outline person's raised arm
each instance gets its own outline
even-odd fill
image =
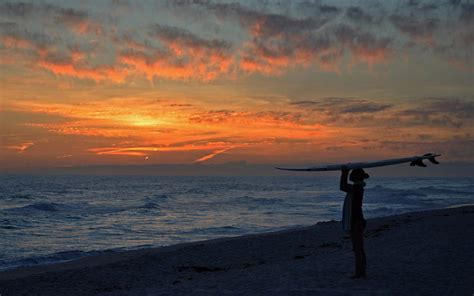
[[[350,189],[349,184],[348,186],[347,180],[349,172],[349,169],[344,167],[343,167],[341,171],[340,184],[340,190],[346,192],[348,192]]]

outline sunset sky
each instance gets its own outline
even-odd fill
[[[25,2],[0,0],[0,167],[5,168],[110,164],[175,164],[245,162],[250,163],[309,163],[401,157],[430,152],[442,152],[444,161],[474,162],[474,3],[470,1],[238,1],[37,1]]]

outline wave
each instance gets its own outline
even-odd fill
[[[148,199],[159,200],[164,200],[169,198],[169,196],[165,194],[158,194],[154,195],[150,197],[146,198]]]
[[[474,193],[473,191],[463,190],[466,189],[471,189],[473,188],[464,187],[460,188],[456,187],[452,188],[446,188],[446,186],[429,186],[419,187],[415,189],[397,189],[386,187],[379,185],[377,185],[369,189],[369,190],[394,193],[396,192],[400,193],[404,193],[405,195],[420,196],[424,196],[432,194],[450,194],[469,195],[473,195]]]
[[[401,214],[402,213],[418,209],[416,207],[412,208],[389,207],[385,206],[379,206],[377,207],[369,208],[365,210],[365,214],[366,218],[370,218],[384,216]]]
[[[373,187],[368,189],[372,192],[377,192],[382,193],[386,195],[396,195],[405,197],[410,196],[418,196],[425,197],[428,195],[427,194],[417,189],[413,190],[414,189],[397,189],[386,187],[379,185],[377,185]]]
[[[23,227],[11,225],[0,225],[0,229],[11,230],[20,229]]]
[[[63,251],[47,255],[23,258],[11,260],[0,260],[0,270],[4,270],[19,267],[29,266],[44,265],[52,264],[62,262],[73,260],[84,257],[89,256],[95,255],[107,252],[114,252],[114,250],[92,251],[87,251],[74,250],[70,251]]]
[[[159,205],[153,202],[148,202],[143,205],[138,207],[140,209],[158,209],[160,208]]]
[[[6,198],[13,199],[33,199],[33,196],[30,194],[13,194],[9,196]]]
[[[129,209],[124,207],[105,206],[101,205],[92,205],[86,202],[80,202],[68,204],[51,202],[38,202],[24,206],[6,209],[4,211],[12,213],[56,213],[60,214],[73,213],[77,213],[89,215],[97,215],[115,213],[125,211]]]
[[[427,187],[422,187],[418,188],[418,190],[429,193],[430,194],[447,194],[466,195],[474,195],[474,192],[465,191],[461,190],[451,189],[444,188],[433,186],[425,186]]]
[[[155,195],[154,195],[147,197],[143,199],[144,202],[149,203],[163,202],[168,200],[169,198],[169,196],[165,194],[157,194]]]
[[[9,209],[9,211],[37,211],[54,212],[59,211],[62,205],[57,203],[39,202],[40,203],[36,203],[22,207],[14,208]]]
[[[191,230],[181,232],[183,233],[181,234],[224,234],[241,233],[241,229],[237,227],[231,226],[223,226],[221,227],[217,227],[199,228],[195,228]]]
[[[267,205],[279,203],[283,202],[283,199],[275,198],[260,198],[249,196],[239,196],[241,197],[232,198],[231,201],[232,202],[240,203],[245,204],[252,204]]]

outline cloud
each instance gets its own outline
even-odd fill
[[[0,14],[9,17],[24,19],[29,19],[41,16],[43,21],[51,26],[57,26],[58,24],[66,27],[77,33],[85,34],[86,33],[93,33],[97,34],[101,33],[102,29],[101,25],[97,22],[91,19],[87,11],[70,8],[64,8],[60,6],[51,4],[41,3],[9,2],[0,4]]]
[[[374,18],[370,15],[365,12],[361,9],[361,8],[352,6],[348,8],[346,12],[346,16],[350,19],[356,22],[361,22],[371,24],[374,20]]]
[[[230,53],[230,44],[222,40],[214,39],[205,39],[197,36],[189,31],[179,28],[155,24],[150,27],[148,35],[160,44],[157,46],[147,45],[134,41],[132,49],[122,51],[119,57],[120,62],[133,67],[136,71],[144,74],[150,81],[155,77],[160,77],[172,79],[189,79],[212,80],[229,72],[232,61],[232,57]]]
[[[18,17],[27,17],[33,14],[35,6],[32,3],[16,2],[13,3],[11,2],[0,3],[0,10],[2,15]]]
[[[461,13],[459,17],[460,21],[466,24],[467,25],[472,25],[474,22],[474,4],[470,3],[466,3],[461,5]]]
[[[51,37],[45,34],[23,30],[15,23],[10,22],[0,24],[0,41],[6,53],[2,58],[2,63],[12,63],[16,62],[37,68],[45,69],[57,75],[68,76],[83,79],[90,79],[97,82],[102,81],[110,81],[118,83],[123,82],[126,76],[128,76],[127,70],[123,65],[111,64],[101,64],[91,65],[92,61],[88,58],[93,52],[93,48],[87,45],[83,46],[58,46],[59,39]],[[12,59],[6,57],[16,57],[19,56],[18,61],[12,61]]]
[[[26,120],[20,121],[23,126],[43,129],[50,139],[56,138],[59,143],[66,134],[68,141],[81,141],[81,150],[68,150],[66,154],[73,154],[75,160],[81,155],[120,160],[122,156],[139,157],[169,155],[181,155],[180,161],[193,162],[203,162],[228,151],[232,147],[239,147],[231,158],[247,157],[258,160],[291,157],[285,152],[291,149],[298,158],[309,157],[316,151],[327,151],[341,156],[341,151],[353,153],[372,153],[376,150],[393,152],[403,148],[405,152],[424,148],[423,143],[434,149],[456,154],[459,158],[472,156],[462,153],[461,145],[472,143],[469,127],[473,125],[471,117],[474,107],[471,99],[430,98],[399,102],[354,98],[335,97],[299,101],[283,106],[273,106],[262,110],[242,109],[221,109],[209,110],[195,105],[182,108],[178,102],[173,103],[165,100],[127,98],[106,100],[101,102],[83,102],[79,104],[50,103],[34,101],[15,101],[3,106],[8,110],[43,115],[39,117],[23,116]],[[18,143],[29,143],[27,136],[9,141],[10,150],[16,152],[23,148]],[[53,122],[47,119],[47,115],[60,119]],[[264,150],[267,156],[256,157]],[[55,153],[51,157],[55,159],[59,154]]]
[[[329,54],[330,49],[330,40],[324,36],[316,36],[312,32],[322,27],[329,20],[324,17],[296,19],[283,15],[270,13],[266,13],[253,10],[239,4],[214,4],[206,6],[220,17],[230,17],[235,19],[240,23],[251,38],[248,42],[245,42],[243,47],[240,51],[240,57],[239,68],[248,73],[258,72],[268,74],[280,74],[282,71],[290,66],[303,65],[308,65],[319,55]]]
[[[102,28],[100,24],[90,19],[87,12],[73,9],[66,9],[56,8],[56,15],[54,16],[55,22],[64,24],[65,26],[70,28],[77,33],[81,34],[92,33],[97,35],[102,33]]]
[[[392,151],[399,153],[409,153],[418,154],[428,152],[434,152],[442,154],[444,158],[460,160],[471,160],[474,156],[472,149],[467,149],[468,147],[472,147],[474,144],[474,139],[471,137],[462,137],[452,136],[448,138],[437,140],[406,140],[408,139],[401,140],[382,140],[371,143],[373,149]]]
[[[230,44],[226,41],[215,39],[210,39],[210,40],[202,38],[194,34],[187,30],[181,28],[156,24],[150,26],[149,35],[163,43],[172,50],[174,50],[177,55],[183,54],[183,50],[200,51],[198,50],[209,49],[225,50],[229,48]],[[175,48],[176,45],[179,48]]]
[[[17,153],[23,153],[30,147],[34,145],[34,142],[25,142],[17,145],[13,145],[3,146],[8,149],[12,149],[17,151]]]
[[[189,144],[180,144],[176,143],[172,145],[163,145],[143,146],[121,147],[108,147],[90,148],[88,151],[98,155],[141,156],[147,156],[151,155],[155,153],[168,152],[178,152],[201,151],[212,149],[219,149],[212,153],[200,158],[204,158],[200,161],[196,160],[195,162],[201,162],[209,159],[217,155],[225,152],[235,147],[226,147],[222,146],[226,143],[207,143],[203,144],[195,143],[190,142]]]
[[[251,126],[263,128],[268,127],[291,128],[295,128],[302,127],[300,128],[310,127],[315,129],[319,127],[311,120],[304,117],[303,113],[296,111],[278,111],[274,110],[258,111],[247,111],[225,110],[208,110],[206,111],[195,112],[190,115],[189,120],[190,122],[204,124],[227,124],[241,126]]]
[[[156,78],[187,81],[191,80],[210,81],[222,78],[233,79],[252,74],[279,75],[285,74],[290,69],[302,69],[314,67],[319,70],[341,73],[356,64],[376,65],[381,63],[386,64],[411,50],[428,45],[433,48],[431,52],[460,68],[472,69],[469,47],[474,39],[469,29],[473,18],[472,5],[459,2],[448,6],[431,3],[408,2],[397,10],[384,3],[371,6],[365,4],[327,5],[318,1],[281,4],[237,2],[227,3],[184,1],[161,3],[126,3],[128,13],[120,12],[120,18],[115,15],[108,17],[107,7],[88,4],[79,6],[65,3],[51,4],[40,2],[12,2],[0,3],[0,13],[5,20],[0,24],[2,48],[2,62],[46,69],[58,75],[103,82],[122,83],[144,77],[149,80]],[[450,20],[443,16],[442,10],[451,9],[457,18]],[[193,26],[186,25],[185,19],[197,18]],[[151,18],[150,10],[158,7],[155,18]],[[127,21],[138,16],[142,17],[138,23]],[[59,60],[51,57],[55,55],[69,58]],[[62,25],[70,30],[61,30]]]
[[[362,61],[370,65],[381,62],[385,62],[391,58],[393,51],[389,46],[392,41],[393,40],[387,37],[383,38],[376,38],[373,34],[355,29],[347,25],[342,24],[337,27],[335,31],[335,35],[339,42],[347,48],[353,57],[353,62]]]
[[[330,97],[328,98],[324,98],[320,100],[313,100],[299,101],[293,102],[290,104],[303,108],[309,108],[314,111],[323,112],[330,114],[364,113],[375,113],[387,110],[387,109],[392,108],[393,104],[380,103],[362,99],[346,98]]]
[[[378,38],[368,32],[353,28],[345,24],[326,26],[330,19],[324,17],[300,19],[270,15],[264,15],[255,21],[249,29],[253,38],[244,55],[246,69],[270,73],[278,74],[285,68],[299,65],[308,66],[312,64],[319,65],[321,69],[328,71],[339,71],[342,64],[344,52],[352,56],[353,63],[363,62],[371,65],[377,63],[386,61],[391,57],[392,51],[389,47],[391,39],[387,38]],[[248,66],[249,58],[252,63],[253,68]]]
[[[439,20],[435,18],[420,19],[418,16],[410,15],[411,16],[397,15],[391,15],[390,18],[391,23],[398,29],[403,33],[407,35],[416,41],[420,42],[424,42],[429,44],[433,44],[435,42],[433,36],[435,31],[439,25]]]
[[[101,65],[93,66],[88,63],[88,61],[83,60],[84,53],[78,51],[72,50],[69,56],[53,53],[48,54],[38,60],[37,65],[42,68],[48,70],[57,75],[63,75],[83,79],[90,79],[97,82],[104,81],[109,81],[119,83],[123,82],[128,75],[128,69],[119,65]]]
[[[4,107],[6,111],[29,113],[30,121],[26,121],[23,125],[45,129],[53,133],[65,135],[89,136],[109,138],[141,138],[146,139],[150,137],[158,138],[161,134],[169,135],[176,127],[172,124],[179,119],[180,114],[173,114],[170,110],[177,111],[177,107],[167,107],[168,102],[158,102],[151,100],[133,98],[123,99],[109,99],[104,101],[86,102],[76,104],[28,101],[16,101],[5,103]],[[34,117],[30,114],[44,116]]]
[[[460,129],[465,126],[472,126],[474,123],[472,117],[474,110],[474,102],[470,100],[464,100],[453,98],[429,98],[423,100],[416,107],[406,108],[395,113],[394,116],[394,121],[397,121],[406,125],[414,126],[416,125],[435,126]]]
[[[469,98],[462,99],[458,98],[427,98],[395,103],[391,101],[381,101],[365,99],[345,98],[332,97],[315,100],[303,100],[290,103],[290,104],[303,112],[302,119],[312,116],[317,119],[318,123],[329,126],[345,126],[349,125],[356,128],[366,127],[371,127],[375,129],[400,128],[422,128],[426,130],[436,128],[450,130],[454,129],[459,131],[473,125],[472,112],[474,112],[474,102]]]
[[[0,22],[0,36],[3,46],[9,49],[33,49],[37,51],[44,51],[52,47],[57,40],[43,33],[37,32],[32,32],[27,30],[23,30],[17,23],[13,22]]]
[[[208,110],[210,111],[200,112],[192,115],[189,119],[190,121],[200,123],[205,123],[209,124],[214,123],[218,123],[231,121],[233,118],[245,116],[246,112],[240,112],[232,110]]]
[[[238,21],[250,37],[249,41],[245,42],[240,54],[240,61],[239,66],[245,73],[259,73],[278,75],[288,68],[292,67],[303,66],[307,67],[314,64],[326,71],[339,71],[342,63],[344,51],[353,56],[353,63],[361,62],[371,64],[385,61],[391,57],[391,51],[388,46],[390,42],[389,38],[378,38],[368,32],[358,33],[360,29],[353,29],[346,25],[330,24],[335,18],[335,13],[339,11],[337,7],[316,5],[317,13],[310,17],[297,18],[286,15],[253,10],[242,5],[235,4],[205,4],[207,8],[221,18],[232,18]],[[333,34],[340,35],[336,38],[332,38]],[[359,11],[361,16],[368,17]],[[300,4],[304,6],[308,4]]]
[[[201,163],[209,160],[221,154],[231,150],[232,149],[236,148],[234,147],[229,147],[227,148],[216,150],[211,153],[199,158],[194,161],[194,163]]]

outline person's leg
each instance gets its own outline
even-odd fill
[[[351,235],[353,248],[355,256],[355,277],[364,277],[366,274],[366,257],[364,247],[364,239],[363,235],[364,229],[363,225],[358,223],[353,225],[352,224],[352,228]]]

